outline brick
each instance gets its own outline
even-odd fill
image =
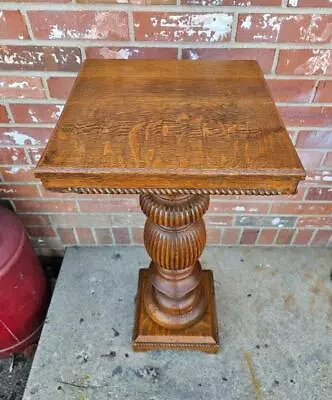
[[[193,5],[214,6],[238,6],[242,7],[259,6],[278,6],[281,4],[281,0],[251,0],[247,1],[243,0],[181,0],[181,4]]]
[[[288,7],[332,7],[332,5],[331,0],[288,0]]]
[[[205,222],[207,226],[219,226],[219,227],[223,226],[227,226],[232,225],[233,219],[233,217],[231,216],[207,214],[204,218]]]
[[[103,200],[97,201],[99,200],[91,201],[93,200],[82,201],[84,200],[79,201],[79,204],[81,212],[101,213],[102,212],[114,213],[121,212],[119,213],[130,212],[136,212],[140,211],[138,204],[137,198],[119,199],[115,198],[111,200]]]
[[[251,245],[255,244],[256,240],[258,236],[259,230],[257,229],[244,229],[240,240],[240,244],[243,245]]]
[[[317,203],[294,203],[290,204],[284,203],[278,204],[273,204],[271,209],[271,213],[276,214],[289,214],[312,215],[319,214],[317,215],[327,214],[327,215],[332,213],[332,204],[324,203],[325,204]]]
[[[281,229],[278,234],[275,243],[278,245],[289,245],[291,242],[295,231],[292,229]]]
[[[61,114],[63,109],[63,105],[46,104],[11,104],[10,106],[14,119],[15,123],[56,123]]]
[[[183,49],[183,53],[182,58],[184,59],[199,60],[199,59],[204,60],[254,60],[258,61],[262,69],[266,73],[271,72],[272,65],[274,60],[275,50],[273,49],[215,49],[205,48],[197,49],[191,48],[193,49]]]
[[[292,50],[281,50],[279,56],[278,64],[276,70],[277,74],[313,75],[332,75],[332,50],[326,49],[294,49]]]
[[[283,80],[273,79],[268,79],[267,83],[271,91],[274,101],[279,102],[309,102],[314,89],[315,83],[313,80],[289,80],[281,79]]]
[[[16,208],[18,212],[47,213],[57,213],[72,212],[76,212],[77,210],[75,201],[69,200],[55,200],[57,201],[36,199],[34,200],[16,200],[14,201]]]
[[[177,59],[177,48],[163,48],[153,47],[149,48],[129,47],[91,47],[86,49],[86,54],[87,58],[108,59],[173,59]]]
[[[36,187],[36,185],[26,185],[4,184],[0,184],[0,198],[18,198],[22,197],[26,198],[31,197],[39,197],[39,193]]]
[[[149,12],[135,12],[134,16],[135,36],[136,40],[147,41],[178,42],[182,41],[189,42],[221,42],[230,40],[233,20],[233,15],[222,13],[171,13]]]
[[[76,230],[77,236],[81,245],[87,245],[94,244],[96,243],[91,230],[90,228],[76,228]]]
[[[16,128],[0,128],[0,143],[3,145],[31,146],[45,146],[53,130],[44,128],[26,128],[18,127]]]
[[[127,227],[113,227],[112,229],[114,238],[116,244],[130,244],[131,241],[130,240],[129,231]]]
[[[2,175],[5,182],[19,182],[36,181],[38,180],[34,177],[33,170],[32,166],[27,166],[19,165],[21,166],[12,165],[14,166],[0,168],[0,172]]]
[[[1,105],[0,106],[0,123],[5,123],[9,122],[8,115],[5,107]]]
[[[10,98],[24,98],[41,99],[45,97],[44,89],[40,78],[34,77],[24,77],[0,76],[0,96]]]
[[[281,106],[279,110],[286,126],[305,126],[326,127],[330,127],[332,124],[332,107],[326,107],[294,106]]]
[[[128,23],[127,13],[123,12],[113,12],[103,11],[99,12],[89,11],[70,11],[32,11],[28,13],[34,35],[38,39],[64,39],[115,40],[129,40]]]
[[[113,244],[113,239],[111,234],[110,229],[95,229],[95,232],[97,240],[97,244],[102,244],[100,245],[109,244]]]
[[[325,187],[313,187],[308,189],[308,194],[307,192],[306,200],[315,201],[332,201],[332,188]]]
[[[297,231],[293,240],[292,245],[308,245],[311,239],[314,232],[314,230],[312,229],[303,229],[301,230],[297,230]]]
[[[236,36],[236,40],[240,42],[274,42],[311,43],[329,43],[331,36],[330,27],[332,23],[332,15],[302,14],[263,14],[239,14],[238,28]]]
[[[40,226],[36,227],[29,227],[28,230],[30,236],[33,237],[55,237],[56,235],[56,234],[53,228],[49,226]]]
[[[130,213],[118,214],[114,214],[110,216],[111,220],[111,225],[114,226],[128,226],[143,227],[146,220],[146,216],[141,212],[139,213]]]
[[[318,216],[308,217],[302,216],[304,217],[299,217],[296,226],[303,228],[308,228],[327,227],[331,227],[332,225],[332,217],[330,216]]]
[[[238,228],[224,228],[222,233],[221,242],[222,244],[227,245],[237,245],[239,242],[239,240],[242,230]]]
[[[16,148],[9,147],[5,148],[0,148],[0,162],[1,164],[16,165],[28,164],[28,160],[23,149],[21,148]]]
[[[270,204],[256,201],[257,202],[248,202],[243,200],[239,201],[227,202],[216,199],[211,200],[209,209],[210,213],[229,213],[240,214],[238,213],[245,214],[262,214],[267,212]]]
[[[329,240],[332,235],[332,231],[331,229],[329,230],[320,230],[316,232],[314,236],[311,244],[315,246],[324,246],[328,244]]]
[[[51,97],[61,99],[66,99],[68,96],[73,86],[75,79],[74,77],[52,77],[47,80],[47,82],[50,94]]]
[[[296,148],[315,149],[321,149],[332,148],[332,130],[328,130],[326,131],[300,131],[298,134],[296,144]]]
[[[29,35],[22,16],[19,10],[5,10],[0,12],[0,39],[28,39]]]
[[[221,240],[221,229],[216,228],[212,228],[208,227],[207,230],[207,240],[206,244],[209,245],[211,245],[220,244]]]
[[[50,225],[50,220],[48,216],[44,215],[19,215],[20,218],[23,222],[25,226],[41,226]]]
[[[323,162],[322,166],[325,167],[332,167],[332,152],[328,152],[325,157],[323,161]]]
[[[238,216],[237,215],[235,224],[238,226],[248,226],[271,227],[277,227],[281,228],[286,227],[293,227],[296,221],[296,217],[281,216]]]
[[[324,153],[319,151],[307,151],[299,150],[297,153],[305,169],[311,169],[318,168],[320,165],[324,156]]]
[[[47,71],[77,71],[81,68],[82,58],[81,53],[79,48],[71,47],[37,46],[0,46],[0,69],[5,70],[24,70]]]
[[[60,238],[61,242],[65,245],[72,245],[77,244],[73,229],[65,228],[57,228],[57,232]]]
[[[331,185],[332,181],[332,171],[318,170],[306,170],[306,182],[310,184],[310,183],[322,185]]]
[[[143,228],[139,228],[135,227],[136,228],[132,228],[132,236],[134,244],[142,244],[144,243],[143,238]]]
[[[110,222],[110,217],[107,215],[100,215],[78,214],[52,214],[50,217],[53,225],[61,227],[83,227],[81,228],[92,227],[107,228],[111,225]]]
[[[320,81],[318,85],[316,93],[314,98],[314,102],[332,102],[332,81]]]
[[[278,232],[278,230],[276,229],[262,229],[257,240],[256,244],[261,245],[272,245]]]

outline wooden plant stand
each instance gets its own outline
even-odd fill
[[[144,231],[145,247],[152,260],[149,268],[140,270],[133,337],[133,348],[137,351],[160,349],[180,349],[199,350],[212,353],[219,351],[219,344],[212,271],[201,269],[199,258],[207,241],[203,216],[209,207],[209,195],[275,195],[296,193],[297,183],[305,177],[305,173],[271,97],[258,64],[253,61],[228,61],[220,62],[87,60],[83,66],[57,125],[36,171],[46,189],[63,192],[85,194],[139,194],[141,208],[147,218]]]

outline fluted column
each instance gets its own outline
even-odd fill
[[[206,241],[206,232],[204,222],[202,218],[209,206],[209,195],[163,195],[145,194],[140,196],[141,207],[147,218],[144,233],[144,241],[146,249],[152,260],[148,273],[148,282],[143,297],[144,305],[147,313],[154,322],[163,327],[170,329],[185,329],[200,320],[206,310],[207,302],[202,283],[202,277],[201,266],[198,260],[204,248]]]

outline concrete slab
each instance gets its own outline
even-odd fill
[[[146,353],[133,353],[130,343],[133,323],[134,297],[136,291],[138,268],[147,265],[148,259],[143,248],[74,248],[67,251],[26,389],[24,400],[101,400],[112,399],[167,400],[229,399],[284,400],[327,400],[332,398],[332,283],[331,279],[332,253],[326,249],[207,248],[202,258],[203,263],[214,270],[216,295],[222,352],[216,355],[192,352],[158,351]]]

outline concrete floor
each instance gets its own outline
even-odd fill
[[[133,353],[130,343],[131,338],[138,267],[147,265],[148,260],[143,248],[87,248],[67,250],[23,400],[89,400],[124,399],[153,400],[243,400],[247,399],[266,400],[332,400],[332,275],[332,252],[326,249],[313,249],[285,248],[281,249],[243,248],[208,248],[201,258],[205,266],[214,270],[219,327],[222,350],[217,356],[195,352],[156,351],[145,353]]]

